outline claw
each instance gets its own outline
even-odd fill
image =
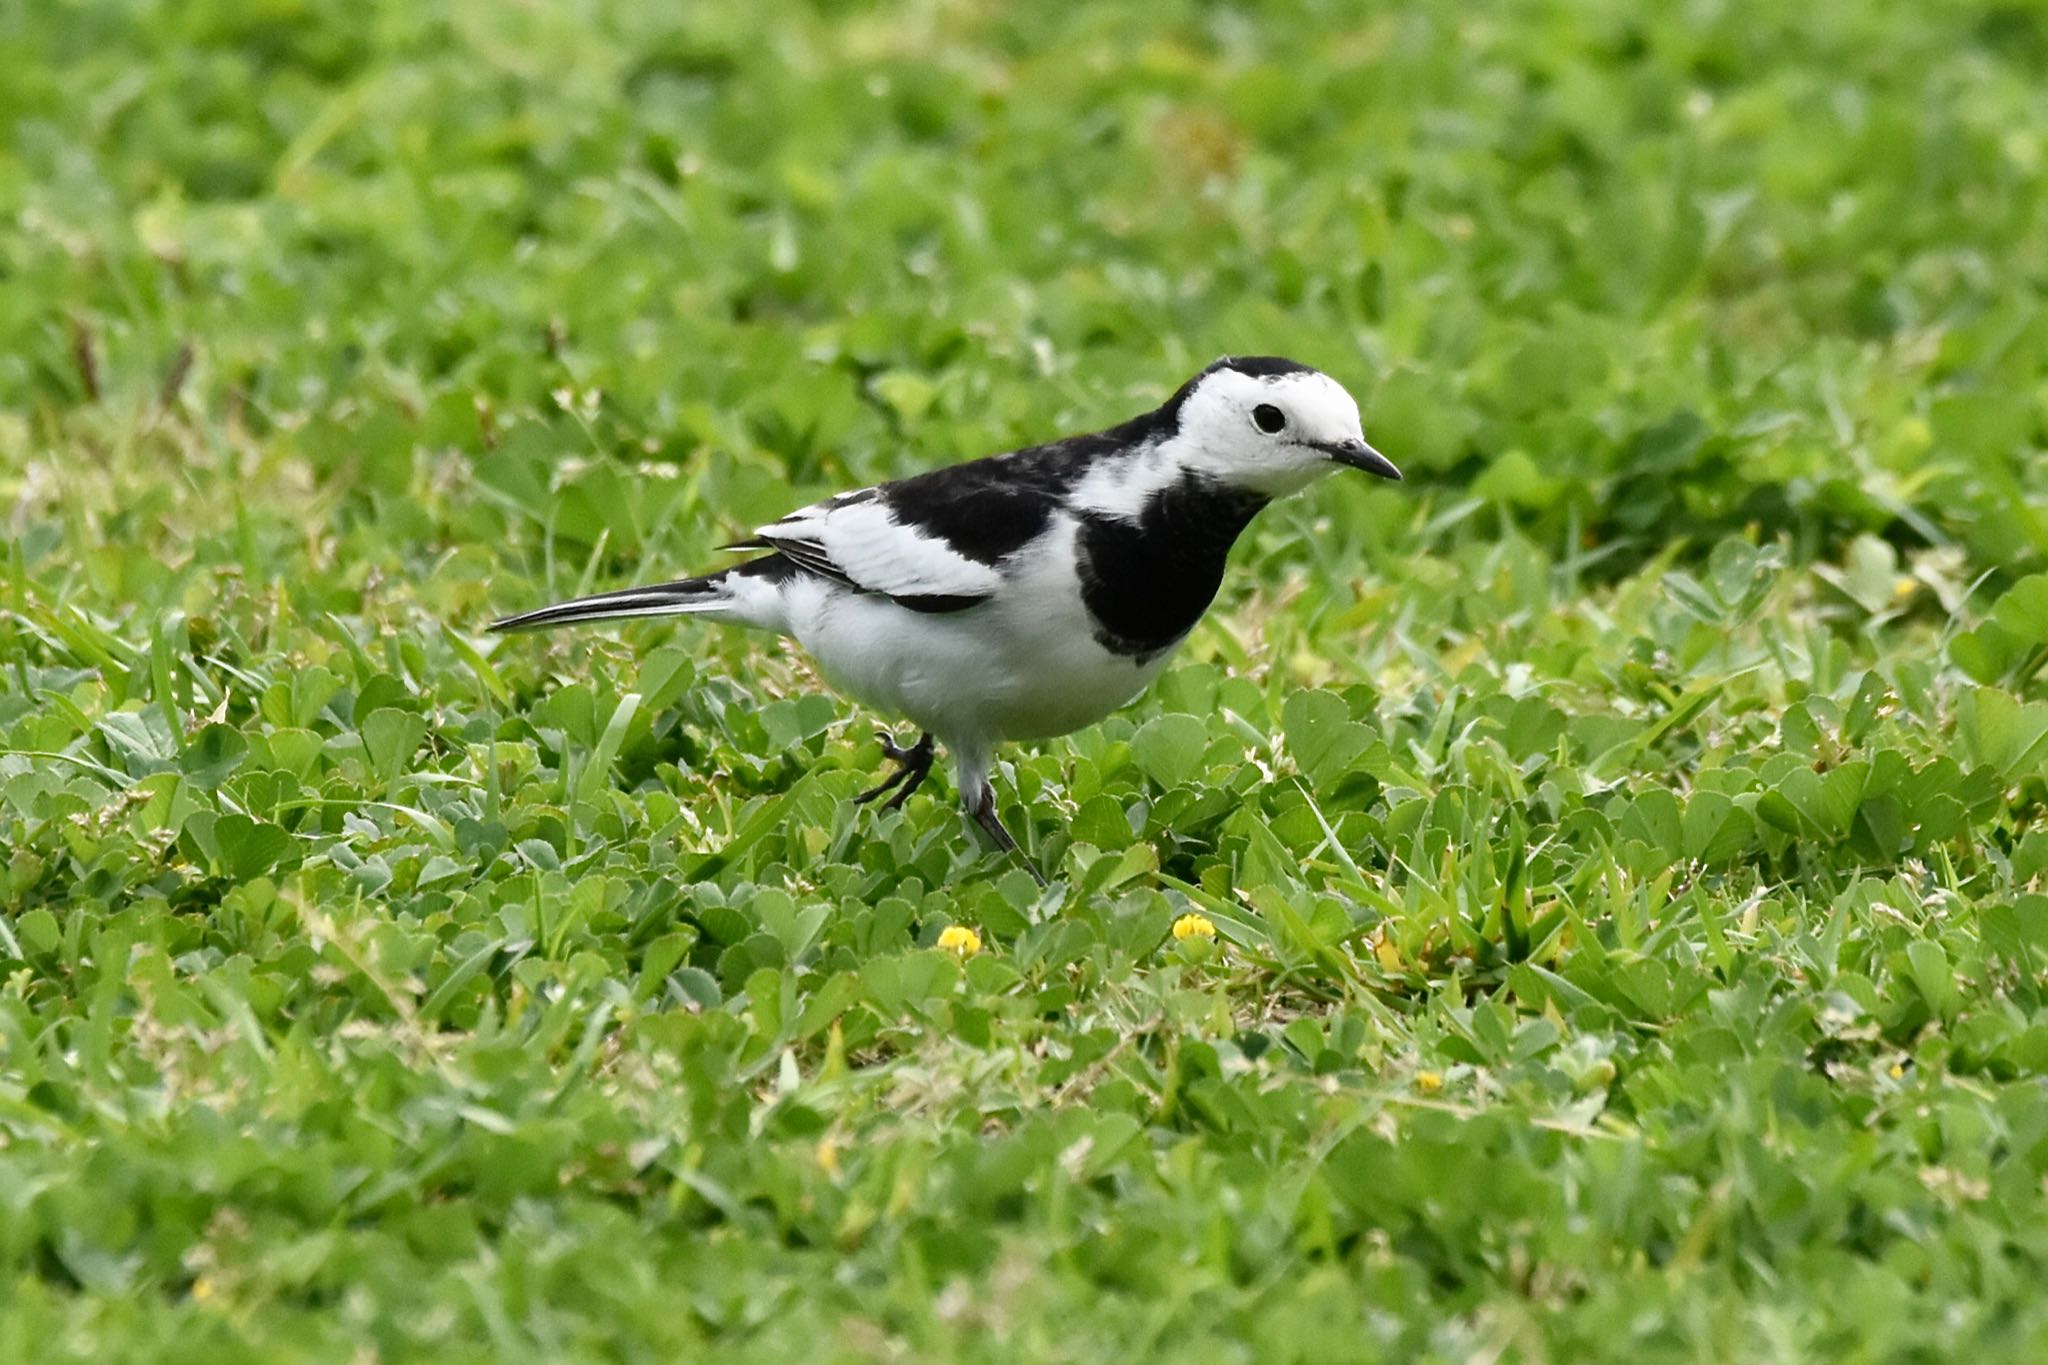
[[[911,766],[929,765],[932,743],[929,734],[923,736],[918,745],[907,748],[898,744],[892,734],[879,729],[876,734],[886,757],[894,762]],[[924,752],[922,758],[918,756],[921,748]]]
[[[857,803],[866,804],[900,787],[885,805],[884,809],[899,810],[929,773],[934,761],[934,741],[930,733],[923,733],[915,745],[907,747],[899,745],[889,733],[879,730],[878,735],[886,758],[899,765],[897,770],[874,787],[855,797]]]
[[[910,770],[906,768],[900,768],[875,786],[860,793],[854,798],[857,804],[866,804],[887,793],[904,781]]]

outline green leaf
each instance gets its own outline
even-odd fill
[[[609,779],[612,766],[622,746],[639,707],[639,694],[630,692],[621,698],[589,758],[584,765],[578,779],[575,796],[577,801],[584,804],[591,803]]]
[[[274,824],[257,821],[239,813],[220,815],[212,827],[212,842],[217,851],[220,874],[232,881],[246,882],[266,873],[278,865],[292,849],[293,841],[289,832]]]
[[[1371,729],[1350,719],[1349,709],[1341,698],[1328,691],[1312,689],[1292,693],[1282,707],[1282,729],[1288,753],[1313,786],[1322,787],[1335,783],[1375,740]]]
[[[62,930],[56,918],[49,910],[37,908],[22,915],[16,923],[15,933],[23,951],[39,955],[47,955],[55,952],[62,943]]]
[[[416,713],[387,707],[372,711],[361,723],[361,733],[373,774],[382,786],[388,788],[404,770],[428,732],[428,721]]]
[[[1495,460],[1473,483],[1472,492],[1476,496],[1527,508],[1542,509],[1554,505],[1569,487],[1566,482],[1546,476],[1527,451],[1517,449],[1508,451]]]
[[[1682,835],[1685,856],[1709,864],[1722,863],[1746,851],[1754,837],[1754,820],[1750,813],[1728,796],[1715,792],[1698,792],[1691,797],[1684,810]]]
[[[2037,768],[2048,755],[2048,703],[2021,703],[2002,690],[1980,687],[1965,695],[1957,707],[1957,731],[1965,757],[2008,775]]]
[[[473,980],[480,976],[503,946],[503,939],[497,939],[479,947],[462,960],[440,983],[420,1006],[419,1013],[422,1020],[430,1022],[439,1019],[461,991]]]
[[[1167,788],[1181,787],[1201,771],[1209,736],[1207,726],[1197,717],[1184,714],[1165,714],[1149,720],[1132,735],[1130,749],[1134,763],[1159,786]]]
[[[1681,809],[1677,799],[1669,790],[1653,788],[1638,793],[1617,825],[1620,836],[1640,838],[1667,861],[1674,860],[1682,854],[1684,843]]]
[[[1998,624],[1988,622],[1973,630],[1961,632],[1950,639],[1948,646],[1949,658],[1972,680],[1982,684],[1992,684],[2003,678],[2022,658],[2023,645]]]
[[[133,774],[155,771],[169,764],[176,756],[177,748],[159,710],[152,706],[140,712],[122,711],[109,713],[100,719],[98,728],[113,753],[126,761],[128,770]]]
[[[2033,646],[2048,644],[2048,574],[2036,574],[2022,579],[2000,597],[1994,606],[1993,617],[1998,626],[2026,645]]]
[[[1961,1004],[1951,965],[1940,944],[1924,939],[1912,942],[1907,949],[1907,957],[1912,980],[1931,1010],[1944,1019],[1952,1019]]]
[[[178,767],[196,786],[209,791],[213,790],[242,764],[249,752],[249,742],[237,728],[223,723],[207,724],[191,738],[178,758]]]
[[[936,388],[924,375],[907,371],[889,371],[878,376],[870,382],[876,395],[893,410],[898,417],[907,422],[920,421],[929,410],[937,392]]]

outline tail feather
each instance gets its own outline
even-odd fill
[[[571,624],[637,617],[676,615],[720,610],[732,604],[725,584],[729,571],[667,583],[624,589],[566,601],[498,619],[487,627],[492,633],[531,630]]]

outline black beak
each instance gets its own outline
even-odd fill
[[[1351,439],[1346,441],[1318,443],[1318,447],[1339,463],[1389,480],[1400,481],[1403,477],[1399,469],[1390,461],[1361,439]]]

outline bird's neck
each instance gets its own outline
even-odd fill
[[[1077,539],[1084,602],[1095,623],[1097,640],[1112,651],[1145,660],[1183,638],[1215,598],[1232,544],[1267,500],[1263,495],[1222,485],[1191,472],[1185,472],[1149,492],[1133,517],[1084,512]]]

